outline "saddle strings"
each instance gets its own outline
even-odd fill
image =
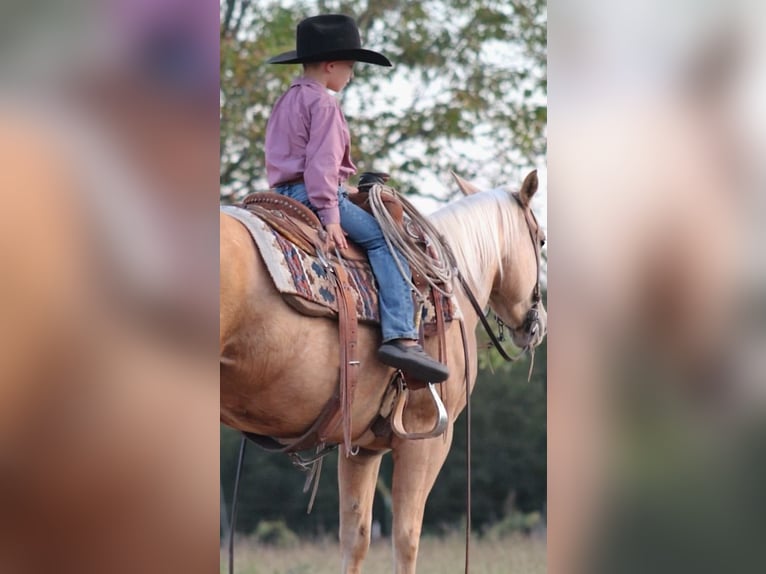
[[[379,184],[374,184],[369,191],[370,206],[373,214],[379,223],[389,249],[393,255],[399,271],[421,302],[425,299],[414,285],[409,274],[405,272],[398,258],[395,254],[395,250],[399,250],[408,262],[413,275],[417,273],[435,290],[446,296],[452,296],[452,283],[456,267],[456,263],[453,253],[442,235],[407,199],[392,188]],[[382,191],[387,191],[396,196],[401,203],[404,213],[409,217],[409,221],[405,220],[404,226],[406,230],[412,225],[419,227],[426,245],[426,250],[420,249],[415,242],[420,239],[411,231],[403,232],[383,204]],[[433,249],[434,257],[427,253],[429,247]]]

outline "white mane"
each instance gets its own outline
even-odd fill
[[[516,203],[505,189],[495,189],[463,198],[438,210],[431,216],[431,220],[447,239],[454,253],[459,268],[474,290],[484,283],[488,270],[497,267],[502,275],[504,266],[511,262],[501,260],[511,252],[508,247],[514,243],[519,235],[519,218],[513,215],[518,208]]]

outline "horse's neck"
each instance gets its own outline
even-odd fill
[[[494,190],[464,198],[437,211],[431,217],[431,221],[441,232],[451,245],[458,268],[470,286],[479,304],[484,307],[488,304],[493,286],[502,270],[508,272],[517,267],[519,253],[511,248],[514,243],[520,225],[519,218],[523,217],[516,204],[504,190]]]
[[[499,266],[495,264],[487,268],[487,272],[477,277],[471,277],[470,270],[460,268],[460,272],[463,276],[477,302],[482,309],[486,308],[488,304],[492,288]]]
[[[496,279],[500,269],[500,261],[495,257],[486,258],[486,253],[484,260],[479,260],[478,255],[471,260],[467,257],[457,257],[457,263],[458,271],[465,281],[472,293],[481,308],[485,308],[488,304],[493,285]],[[457,284],[454,289],[463,290]],[[451,241],[447,235],[441,230],[444,235]]]

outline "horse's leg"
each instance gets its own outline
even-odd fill
[[[427,497],[444,462],[451,446],[453,427],[451,423],[447,430],[447,439],[440,437],[422,440],[401,441],[395,444],[393,451],[394,467],[392,485],[393,509],[393,539],[396,565],[395,574],[414,574],[416,570],[416,563],[425,504]]]
[[[361,572],[361,566],[369,547],[373,501],[382,455],[366,455],[361,453],[347,458],[341,453],[339,457],[338,479],[339,483],[340,518],[340,541],[343,565],[342,572],[346,574],[355,574]]]

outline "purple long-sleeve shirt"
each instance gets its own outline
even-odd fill
[[[350,136],[347,123],[337,100],[317,81],[304,77],[298,77],[275,104],[267,126],[265,149],[268,183],[272,186],[302,177],[305,183],[309,199],[317,211],[323,225],[340,222],[338,206],[338,186],[357,171],[350,157]]]

